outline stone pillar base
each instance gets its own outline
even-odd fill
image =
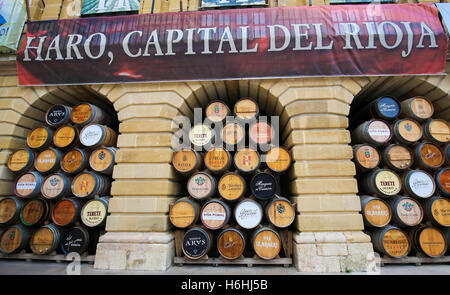
[[[108,232],[100,237],[96,253],[94,268],[98,269],[121,270],[141,270],[164,271],[172,265],[175,246],[173,233],[163,232]]]
[[[373,248],[370,237],[361,231],[347,231],[345,232],[296,232],[294,235],[294,262],[295,266],[299,272],[313,272],[317,273],[330,272],[336,273],[339,272],[359,272],[366,271],[368,266],[368,255],[373,252]]]

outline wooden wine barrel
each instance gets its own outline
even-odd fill
[[[363,123],[356,127],[351,134],[352,143],[356,144],[360,144],[365,143],[374,146],[380,146],[386,143],[391,139],[392,135],[392,131],[390,125],[384,121],[380,120],[371,120]]]
[[[259,168],[261,160],[259,153],[257,151],[247,147],[237,151],[234,156],[234,164],[238,171],[244,174],[249,174],[254,172]]]
[[[201,171],[202,172],[197,172],[192,175],[189,179],[187,183],[187,188],[190,195],[191,196],[196,199],[206,199],[213,196],[216,191],[216,186],[217,186],[215,178],[207,172]]]
[[[421,139],[423,135],[423,130],[421,125],[417,121],[407,118],[403,118],[405,119],[400,119],[395,122],[392,127],[393,135],[392,137],[393,141],[397,142],[402,144],[409,145],[413,144]]]
[[[26,148],[25,148],[14,151],[8,158],[8,162],[7,165],[9,169],[13,172],[18,173],[22,173],[26,172],[34,167],[34,161],[36,157],[36,155],[34,151],[30,149]]]
[[[217,199],[212,199],[204,204],[201,210],[200,217],[202,224],[207,228],[212,230],[216,230],[221,228],[227,224],[230,218],[231,212],[229,206],[225,203]]]
[[[187,231],[184,236],[183,239],[182,249],[185,256],[191,259],[199,259],[206,255],[210,250],[212,246],[213,241],[211,233],[207,230],[200,227],[194,227]]]
[[[79,173],[88,167],[89,161],[89,152],[83,149],[75,148],[66,152],[63,156],[60,163],[60,166],[63,171],[69,174],[77,174]]]
[[[424,97],[417,96],[403,101],[401,103],[402,108],[401,115],[402,117],[411,118],[418,121],[422,121],[428,119],[432,116],[434,112],[434,108],[432,103],[430,102]]]
[[[36,198],[28,201],[23,207],[20,213],[20,219],[22,223],[26,226],[40,226],[44,224],[48,219],[50,215],[51,208],[49,203],[44,199],[40,198]]]
[[[214,142],[215,137],[215,133],[213,129],[211,129],[208,125],[204,124],[197,124],[190,129],[189,134],[189,139],[191,143],[194,147],[202,149],[207,147]]]
[[[18,222],[20,216],[20,212],[23,206],[23,201],[15,197],[6,197],[0,200],[0,226],[6,226],[14,224]]]
[[[239,146],[244,143],[245,137],[245,130],[241,123],[235,122],[230,122],[225,125],[222,130],[221,134],[221,138],[225,145],[232,146]]]
[[[40,193],[41,186],[43,182],[44,178],[40,173],[35,171],[31,171],[21,176],[16,180],[14,190],[15,195],[24,198],[32,198],[36,196]]]
[[[222,173],[230,168],[232,163],[232,157],[230,153],[228,151],[221,147],[214,147],[205,154],[204,160],[205,166],[211,173],[218,174]]]
[[[200,169],[201,169],[203,161],[200,153],[192,149],[182,149],[173,153],[172,163],[175,169],[181,174],[188,175]]]
[[[24,249],[28,246],[30,238],[30,230],[26,228],[20,224],[16,224],[5,229],[1,236],[0,241],[0,251],[5,254],[11,254],[17,252]]]
[[[58,226],[54,224],[48,224],[41,227],[36,230],[31,238],[30,243],[30,247],[33,253],[39,255],[45,255],[50,253],[54,251],[58,248],[60,244],[61,238],[64,233],[63,229]]]
[[[389,121],[393,120],[399,116],[401,112],[401,105],[398,100],[393,97],[389,96],[384,96],[377,99],[370,104],[371,114],[376,118],[384,120]]]
[[[440,119],[430,119],[424,124],[423,128],[424,132],[424,136],[427,141],[431,141],[436,143],[439,144],[445,144],[449,142],[450,142],[450,125],[447,121]]]
[[[222,122],[226,119],[226,117],[231,115],[231,112],[227,105],[222,101],[218,100],[217,100],[210,102],[206,108],[205,112],[206,114],[206,120],[208,120],[213,123]]]
[[[386,169],[379,169],[362,175],[358,183],[360,187],[360,191],[367,194],[376,194],[380,197],[388,197],[396,195],[400,192],[402,187],[402,183],[400,177],[394,172],[390,170]]]
[[[450,165],[450,144],[448,144],[444,147],[445,161],[445,165],[448,166]]]
[[[112,129],[105,125],[95,124],[91,124],[84,126],[80,133],[80,143],[86,147],[95,149],[101,146],[106,146],[108,147],[115,146],[117,142],[117,133]]]
[[[418,225],[423,220],[424,214],[423,209],[420,203],[414,199],[404,196],[394,196],[388,199],[392,214],[392,222],[401,227],[410,227]]]
[[[52,200],[56,200],[69,195],[71,192],[71,188],[72,178],[62,173],[56,173],[50,175],[46,177],[41,187],[41,194],[47,199]]]
[[[434,258],[443,256],[447,252],[448,244],[446,238],[443,233],[439,228],[428,225],[420,225],[420,226],[413,228],[410,233],[410,238],[412,242],[413,248],[418,252],[425,254],[425,255]]]
[[[241,121],[248,122],[249,122],[256,119],[259,115],[259,109],[258,105],[255,100],[254,100],[250,98],[242,98],[236,102],[233,109],[233,114],[237,117],[235,118]]]
[[[447,245],[449,245],[450,245],[450,227],[446,227],[448,228],[442,228],[442,232],[443,231],[445,238],[446,236]],[[450,253],[450,247],[448,246],[447,249],[447,253]]]
[[[381,159],[378,151],[376,148],[366,144],[361,144],[353,146],[353,157],[356,169],[360,172],[365,172],[375,169],[379,164]]]
[[[111,181],[108,177],[91,171],[85,171],[75,176],[72,182],[71,186],[71,190],[74,196],[81,198],[87,199],[95,197],[96,195],[101,196],[106,195],[110,188]]]
[[[251,243],[255,252],[260,258],[268,260],[275,258],[279,253],[281,249],[281,240],[280,236],[277,231],[268,227],[261,227],[254,232]]]
[[[379,198],[371,196],[362,195],[360,198],[364,224],[368,227],[384,227],[390,222],[391,218],[391,211],[389,206],[386,202]]]
[[[60,162],[63,155],[60,151],[54,148],[47,148],[39,153],[36,158],[34,163],[35,169],[39,172],[43,174],[55,172],[60,168]]]
[[[61,249],[64,254],[72,253],[73,252],[81,254],[85,253],[88,249],[91,242],[90,232],[85,228],[81,226],[74,226],[67,231],[61,240],[60,245]]]
[[[288,150],[284,148],[279,146],[275,146],[270,149],[265,155],[264,159],[266,163],[268,168],[272,171],[276,173],[282,173],[288,170],[291,164],[292,160],[291,156]]]
[[[95,171],[107,175],[112,175],[115,161],[116,148],[110,147],[102,147],[93,151],[90,156],[89,161],[90,167]]]
[[[275,132],[271,125],[267,122],[262,121],[258,121],[254,123],[249,127],[249,140],[253,143],[257,145],[270,143],[275,135]]]
[[[432,176],[426,172],[421,170],[411,170],[402,174],[402,182],[403,184],[402,189],[403,193],[414,198],[421,199],[429,198],[434,194],[436,187],[434,180]]]
[[[413,146],[415,161],[417,167],[427,170],[428,169],[437,169],[443,165],[445,160],[442,152],[439,146],[433,143],[429,142],[421,142],[423,143],[418,143]]]
[[[267,200],[271,198],[276,194],[278,187],[277,181],[275,177],[271,174],[266,172],[262,172],[255,174],[252,178],[250,182],[250,188],[253,195],[258,199],[263,200]]]
[[[400,172],[409,169],[413,165],[414,157],[413,152],[406,146],[401,145],[397,144],[391,144],[384,148],[382,155],[382,163],[387,167],[395,171]]]
[[[231,260],[239,258],[243,254],[246,245],[245,238],[244,234],[239,230],[235,228],[229,228],[222,230],[217,239],[217,247],[220,254],[223,258]]]
[[[287,199],[282,197],[276,197],[271,200],[265,207],[265,211],[268,221],[276,227],[281,228],[286,228],[290,226],[293,222],[296,216],[295,209],[291,202]]]
[[[92,104],[86,103],[81,103],[76,106],[72,109],[71,120],[75,124],[79,125],[96,124],[106,124],[110,123],[110,119],[107,113],[100,108]]]
[[[438,189],[441,193],[443,196],[450,197],[450,168],[444,168],[439,170],[435,173],[435,174],[434,178]]]
[[[221,197],[228,201],[234,201],[240,198],[245,195],[246,189],[246,183],[244,178],[235,172],[230,172],[223,175],[220,179],[218,183],[218,191]]]
[[[261,205],[256,201],[252,199],[248,198],[239,202],[236,206],[234,212],[234,216],[236,221],[242,228],[247,229],[252,229],[259,225],[263,217],[263,209]]]
[[[89,201],[82,207],[81,214],[81,220],[84,225],[89,228],[98,228],[104,226],[106,222],[108,211],[109,197],[99,197],[101,198],[96,198]]]
[[[58,127],[69,122],[72,113],[72,109],[70,106],[59,104],[55,105],[54,105],[46,111],[45,119],[47,124],[53,127]]]
[[[54,223],[59,226],[69,226],[73,224],[80,219],[80,215],[81,205],[80,201],[76,198],[69,198],[63,199],[57,202],[54,207],[51,213],[51,217]]]
[[[430,221],[434,224],[438,226],[446,227],[450,227],[450,200],[439,196],[434,196],[434,197],[427,199],[424,206],[425,215],[426,219]]]
[[[30,148],[35,149],[41,149],[49,147],[51,145],[54,133],[53,130],[46,126],[41,126],[36,128],[35,128],[28,134],[27,139],[27,144]]]
[[[371,232],[371,240],[375,250],[381,253],[389,256],[393,258],[401,258],[407,256],[411,250],[411,243],[409,238],[407,234],[400,228],[388,225],[386,227],[375,230]]]
[[[53,137],[53,142],[56,147],[62,149],[68,149],[73,148],[79,144],[79,132],[78,128],[75,127],[70,125],[63,125],[56,130]]]
[[[196,202],[187,197],[178,199],[170,208],[169,213],[169,219],[172,224],[173,225],[178,228],[186,228],[196,223],[199,217],[200,211],[200,205]]]

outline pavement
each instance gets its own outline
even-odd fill
[[[246,266],[235,265],[217,266],[196,265],[172,266],[166,272],[158,271],[113,270],[104,270],[94,269],[92,264],[83,262],[80,266],[80,274],[83,275],[312,275],[319,275],[316,273],[299,273],[294,266],[287,267],[264,265],[257,265],[250,268]],[[36,260],[29,262],[22,260],[0,259],[0,275],[66,275],[68,270],[71,271],[70,262],[62,262],[58,263],[51,261],[38,261]],[[394,265],[390,264],[380,268],[380,275],[450,275],[450,264],[426,264],[418,266],[412,264]],[[364,272],[352,272],[350,273],[324,273],[324,275],[368,275]]]

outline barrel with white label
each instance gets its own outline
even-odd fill
[[[46,148],[50,146],[52,142],[54,133],[52,129],[46,126],[42,126],[35,128],[28,134],[27,139],[27,144],[30,148],[35,149],[41,149]]]
[[[389,206],[386,202],[379,198],[371,196],[367,196],[363,195],[364,196],[360,196],[364,224],[368,227],[384,227],[390,222],[391,218],[391,211]]]
[[[435,174],[435,181],[438,189],[442,195],[446,197],[450,197],[450,168],[445,168],[438,170]]]
[[[47,124],[54,127],[58,127],[70,121],[71,113],[72,113],[72,109],[70,106],[59,104],[55,105],[54,105],[46,111],[45,119]]]
[[[251,243],[255,252],[260,258],[268,260],[275,258],[279,253],[281,249],[281,240],[280,236],[277,231],[271,228],[267,227],[261,227],[255,231],[252,237],[252,241]]]
[[[64,254],[72,253],[73,252],[81,254],[85,253],[88,249],[92,239],[91,234],[87,229],[81,226],[74,226],[67,231],[62,238],[60,244],[61,249]]]
[[[228,201],[235,201],[245,195],[246,189],[246,183],[244,178],[235,172],[230,172],[223,175],[220,179],[218,183],[218,191],[221,197]]]
[[[80,132],[80,141],[83,146],[90,148],[96,148],[101,146],[105,146],[109,147],[111,146],[115,146],[117,141],[117,133],[106,125],[95,124],[91,124],[85,126]]]
[[[450,201],[448,198],[444,198],[439,196],[434,196],[434,197],[427,199],[425,202],[424,208],[426,219],[436,225],[442,227],[450,227]]]
[[[250,182],[250,188],[253,195],[258,199],[263,200],[267,200],[273,197],[277,193],[278,185],[276,178],[272,174],[265,172],[256,173],[252,178]]]
[[[375,250],[381,253],[389,256],[393,258],[401,258],[406,256],[410,253],[411,249],[411,243],[409,238],[407,234],[400,228],[388,225],[388,226],[370,232],[371,236],[371,240]]]
[[[216,189],[217,184],[215,178],[207,172],[201,171],[203,172],[197,172],[192,175],[189,179],[187,183],[187,188],[190,195],[194,198],[199,200],[206,199],[215,195]]]
[[[428,142],[421,142],[423,143],[418,143],[413,146],[414,155],[415,159],[414,160],[417,167],[425,170],[432,169],[438,169],[444,164],[445,160],[444,154],[438,145],[434,143]]]
[[[24,249],[28,246],[30,238],[31,233],[29,229],[20,224],[16,224],[6,228],[1,235],[0,240],[0,251],[5,254],[9,254],[18,252]]]
[[[249,127],[249,138],[250,142],[256,145],[262,145],[270,143],[273,139],[273,138],[276,134],[274,130],[271,125],[267,122],[263,121],[258,121],[254,123]]]
[[[411,118],[420,122],[429,119],[433,115],[434,111],[433,104],[424,97],[417,96],[403,101],[401,103],[402,109],[401,113],[401,117],[407,118]]]
[[[291,164],[292,160],[291,156],[288,150],[284,148],[279,146],[275,146],[270,149],[265,155],[265,161],[268,168],[272,171],[276,173],[282,173],[288,170]]]
[[[226,118],[226,117],[231,115],[231,112],[227,105],[222,101],[218,100],[216,100],[209,103],[205,110],[206,116],[206,120],[210,120],[209,121],[214,123],[223,122]]]
[[[49,219],[51,208],[51,204],[42,198],[37,198],[28,201],[23,207],[20,213],[20,219],[22,223],[26,226],[34,227],[43,225]]]
[[[404,118],[396,121],[392,126],[393,134],[392,139],[396,142],[407,145],[413,144],[421,139],[423,135],[423,130],[421,125],[416,121],[408,118]]]
[[[225,146],[229,146],[233,147],[236,146],[240,147],[239,146],[244,143],[245,139],[245,130],[242,124],[241,124],[237,122],[230,122],[225,125],[222,130],[221,134],[221,138]]]
[[[199,227],[194,227],[186,232],[183,238],[182,244],[182,248],[183,252],[187,258],[194,259],[199,259],[206,255],[210,250],[212,246],[213,241],[211,233],[207,230],[203,228]]]
[[[234,164],[236,168],[240,172],[244,174],[249,174],[254,172],[259,168],[261,161],[261,159],[259,153],[255,150],[247,147],[239,150],[235,153],[234,158]]]
[[[396,195],[401,191],[402,185],[400,177],[394,172],[390,170],[386,169],[379,169],[368,173],[361,176],[360,180],[358,183],[360,187],[360,191],[367,194],[375,194],[381,197],[387,198],[391,196]]]
[[[35,161],[35,169],[39,172],[43,174],[55,172],[60,168],[60,162],[63,155],[60,151],[54,148],[47,148],[39,153],[36,158]]]
[[[250,122],[256,119],[259,115],[259,109],[258,105],[255,100],[254,100],[250,98],[240,98],[235,104],[233,110],[233,112],[236,117],[236,119],[245,122]]]
[[[63,125],[56,130],[53,137],[53,142],[56,147],[62,149],[69,149],[74,147],[78,145],[79,143],[79,132],[78,128],[75,127],[70,125]]]
[[[384,148],[382,155],[382,163],[388,168],[398,172],[404,171],[408,169],[413,165],[413,161],[414,157],[413,152],[406,146],[398,144],[391,144]]]
[[[430,197],[434,194],[436,187],[433,177],[425,171],[419,170],[411,170],[402,174],[402,180],[403,184],[402,189],[403,193],[417,199],[425,199]]]
[[[41,187],[41,194],[47,199],[52,200],[56,200],[69,195],[71,192],[71,186],[72,178],[62,173],[56,173],[50,175],[46,177]]]
[[[234,210],[234,216],[236,221],[242,228],[247,229],[252,229],[260,224],[263,217],[263,209],[261,205],[256,201],[252,199],[248,198],[239,202],[236,206]]]
[[[388,202],[390,206],[392,214],[392,223],[393,223],[400,227],[410,227],[415,226],[421,223],[423,219],[424,215],[423,209],[421,204],[416,200],[412,198],[405,196],[394,196],[390,198],[389,197]]]
[[[93,151],[90,156],[89,161],[90,167],[95,171],[103,174],[110,175],[113,173],[113,169],[115,162],[115,155],[117,149],[112,147],[102,147]]]
[[[232,157],[229,151],[228,151],[221,147],[214,147],[205,154],[204,159],[205,166],[211,173],[218,174],[222,173],[230,168],[232,163]]]
[[[37,196],[40,192],[41,186],[43,182],[44,178],[40,173],[35,171],[30,172],[25,174],[19,177],[16,181],[14,189],[14,193],[19,197],[26,198],[32,198]]]
[[[419,252],[433,258],[443,256],[447,251],[448,246],[446,238],[443,233],[439,228],[428,225],[422,225],[412,229],[410,233],[410,238],[412,242],[413,249],[417,252]]]
[[[275,197],[266,205],[265,210],[266,217],[269,222],[273,225],[278,228],[287,228],[292,224],[294,220],[296,215],[294,207],[291,202],[287,199],[282,197]]]
[[[23,206],[23,201],[15,197],[11,196],[12,197],[6,197],[0,200],[0,226],[5,226],[14,224],[18,222],[20,216],[20,212]]]
[[[366,144],[361,144],[353,146],[353,153],[354,157],[353,157],[356,168],[359,172],[367,172],[372,170],[378,166],[381,160],[379,152],[376,148]]]
[[[10,171],[17,173],[23,173],[33,168],[34,166],[34,161],[36,157],[36,155],[34,151],[28,148],[25,148],[14,151],[8,158],[8,162],[7,165]]]
[[[81,220],[84,225],[89,228],[99,228],[105,225],[108,213],[108,209],[109,197],[99,197],[101,198],[96,198],[89,201],[82,207],[81,212]]]
[[[245,239],[243,232],[235,228],[229,228],[222,230],[217,239],[217,248],[220,254],[223,258],[231,260],[239,258],[243,253],[245,249],[246,244]]]
[[[188,197],[184,197],[179,199],[170,207],[169,212],[169,219],[172,225],[178,228],[186,228],[196,223],[199,217],[200,213],[200,205],[196,202]]]
[[[351,133],[352,143],[357,144],[367,143],[373,146],[380,146],[386,143],[391,139],[392,135],[392,131],[390,125],[386,122],[382,120],[371,120],[365,122],[361,124]]]
[[[450,140],[450,125],[447,121],[440,119],[430,119],[425,123],[423,128],[424,130],[424,137],[429,141],[436,142],[434,143],[441,144],[445,144],[449,142]]]
[[[197,124],[190,129],[189,134],[189,139],[192,145],[197,148],[204,149],[208,148],[214,141],[215,137],[215,133],[213,129],[211,129],[208,125],[204,124]]]
[[[181,149],[173,153],[172,163],[174,167],[179,173],[184,175],[188,175],[202,168],[201,167],[203,162],[201,154],[194,150],[189,148],[190,149]]]
[[[61,159],[60,166],[63,171],[69,174],[77,174],[87,168],[89,164],[89,157],[90,155],[88,151],[84,149],[75,148],[66,152]]]
[[[216,230],[221,228],[227,224],[230,218],[231,212],[229,206],[225,203],[217,199],[214,199],[209,201],[204,204],[201,210],[200,217],[202,224],[207,228],[211,230]]]

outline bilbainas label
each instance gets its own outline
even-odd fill
[[[202,219],[205,220],[210,220],[221,221],[225,220],[226,216],[226,214],[221,212],[203,212],[202,215]]]

